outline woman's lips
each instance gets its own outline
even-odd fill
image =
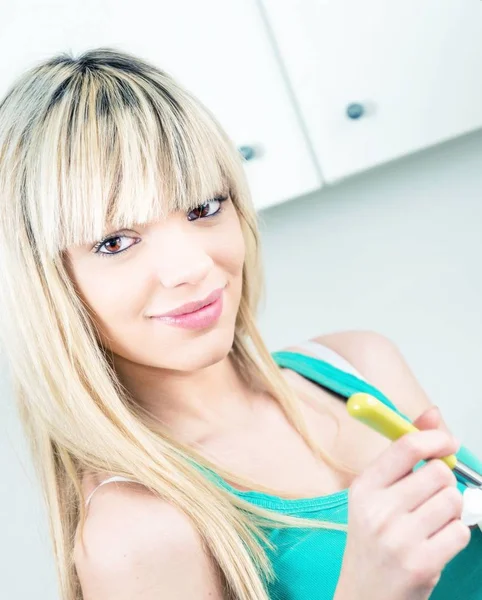
[[[181,314],[168,314],[161,316],[154,316],[150,318],[165,324],[187,329],[203,329],[212,325],[218,320],[222,313],[223,307],[223,289],[219,289],[215,295],[215,299],[210,303],[197,310]]]
[[[217,288],[206,297],[202,300],[189,302],[174,309],[170,311],[164,313],[160,315],[154,315],[157,317],[169,317],[174,316],[183,315],[194,312],[212,303],[218,299],[221,295],[224,288]]]

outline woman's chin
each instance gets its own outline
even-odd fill
[[[220,362],[226,358],[232,347],[234,339],[234,330],[229,333],[224,329],[221,331],[211,331],[206,336],[202,336],[195,341],[191,341],[186,347],[184,353],[177,358],[178,366],[178,370],[187,371],[195,371],[207,368]]]
[[[161,348],[156,348],[153,344],[146,355],[146,346],[142,352],[143,356],[137,356],[132,362],[143,363],[161,369],[183,372],[195,372],[209,367],[218,363],[226,358],[232,347],[234,339],[234,326],[228,328],[227,326],[215,328],[188,340],[173,342],[167,346],[171,349],[166,352],[166,345],[162,344]]]

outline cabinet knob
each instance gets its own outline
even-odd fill
[[[347,116],[351,119],[355,120],[360,118],[361,117],[365,114],[365,108],[362,104],[358,103],[352,103],[347,106],[346,111]]]
[[[255,147],[251,146],[239,146],[238,150],[246,161],[252,160],[256,155],[256,151]]]

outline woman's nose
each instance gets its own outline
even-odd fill
[[[183,284],[187,284],[196,285],[206,278],[214,265],[214,261],[202,246],[203,245],[193,243],[193,240],[184,240],[181,244],[173,246],[168,254],[155,264],[156,274],[163,286],[167,288],[173,288]]]
[[[159,273],[159,278],[163,286],[167,288],[173,288],[186,283],[192,285],[196,285],[205,279],[214,265],[213,260],[206,254],[184,260],[179,256],[173,256],[172,260],[167,268],[163,268]]]

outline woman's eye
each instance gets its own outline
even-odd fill
[[[220,211],[222,202],[224,202],[227,198],[227,196],[213,199],[206,202],[198,206],[194,209],[188,214],[188,220],[193,221],[202,218],[214,216],[216,214]]]
[[[103,256],[111,256],[119,254],[123,252],[138,242],[130,237],[123,235],[117,235],[100,242],[95,247],[95,253],[99,254]],[[131,240],[134,242],[131,244],[126,246],[122,242],[122,240]],[[101,251],[102,247],[108,251],[106,252]]]

